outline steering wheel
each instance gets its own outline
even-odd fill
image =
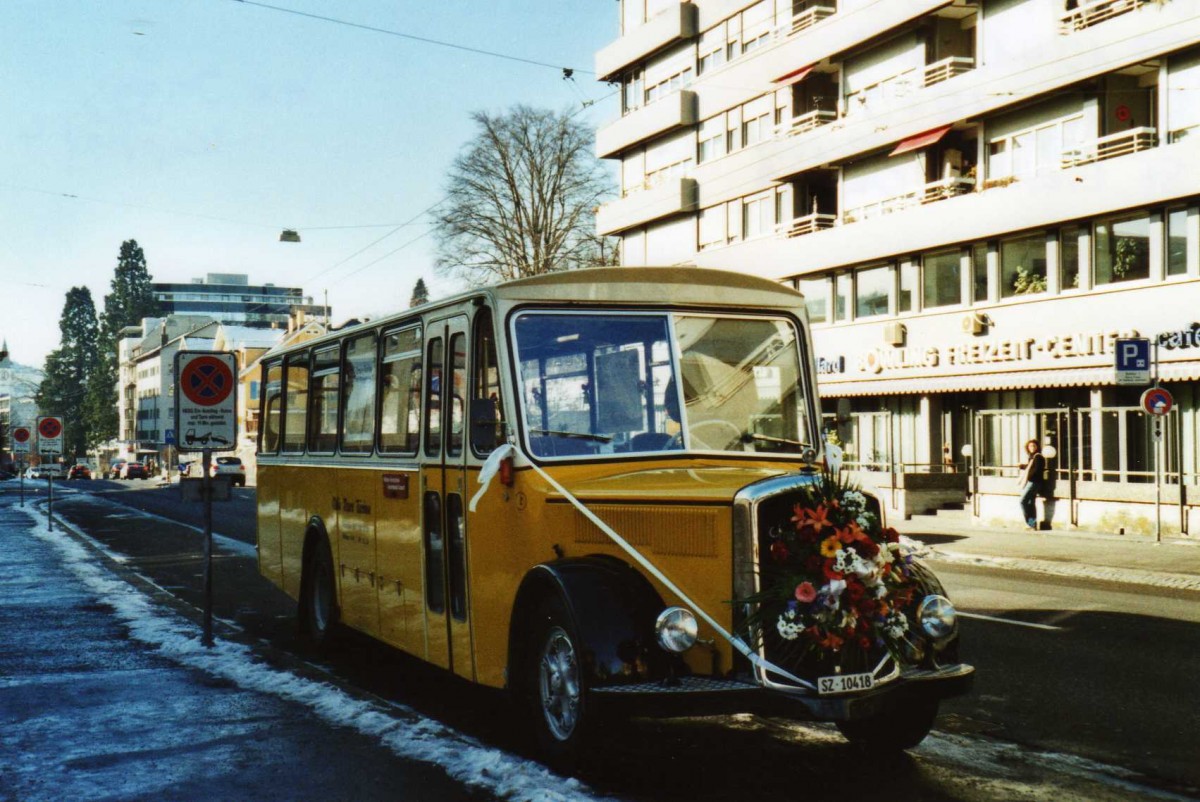
[[[722,448],[718,448],[713,446],[702,437],[697,435],[698,430],[708,427],[724,427],[733,432],[733,439],[727,442],[740,441],[743,433],[739,427],[729,421],[718,418],[712,418],[689,425],[687,429],[690,444],[693,449],[700,450],[726,450]],[[667,448],[671,449],[682,448],[682,431],[674,435]]]

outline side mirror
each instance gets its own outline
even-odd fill
[[[471,443],[480,451],[490,451],[496,448],[498,439],[498,430],[502,424],[497,415],[497,401],[490,398],[475,398],[470,401]]]

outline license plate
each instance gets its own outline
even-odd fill
[[[873,675],[869,673],[862,673],[858,674],[837,675],[818,678],[818,688],[819,694],[824,695],[868,690],[873,687]]]

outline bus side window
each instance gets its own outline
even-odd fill
[[[314,352],[309,398],[309,429],[308,448],[309,452],[333,453],[337,443],[340,368],[339,359],[339,346],[334,346]]]
[[[304,352],[288,356],[285,370],[286,382],[284,393],[283,426],[283,453],[303,453],[305,446],[309,380],[309,354]]]
[[[372,451],[375,437],[375,411],[377,336],[373,332],[347,341],[342,369],[342,401],[344,418],[342,430],[341,451],[351,453],[368,453]]]
[[[443,371],[443,342],[441,337],[431,339],[427,348],[428,352],[425,396],[426,400],[425,407],[425,453],[429,456],[436,456],[440,455],[442,410],[441,406]]]
[[[454,334],[450,340],[450,355],[452,362],[451,380],[449,389],[450,413],[447,443],[447,456],[456,457],[462,454],[464,435],[466,381],[466,338],[465,334]]]
[[[419,446],[422,374],[421,356],[422,332],[420,326],[384,334],[383,361],[380,380],[379,449],[380,453],[396,453],[415,454]]]
[[[282,362],[276,361],[266,367],[265,391],[262,396],[260,415],[262,435],[259,453],[270,454],[278,453],[281,440],[282,372]]]
[[[500,383],[500,372],[491,310],[484,308],[476,315],[473,345],[473,371],[469,417],[472,449],[477,456],[484,456],[493,451],[505,435],[505,425]]]

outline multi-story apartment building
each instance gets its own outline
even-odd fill
[[[301,288],[278,287],[272,284],[250,285],[246,274],[209,273],[203,278],[193,279],[191,283],[154,283],[151,288],[165,315],[203,315],[226,323],[258,327],[286,328],[293,313],[302,312],[311,317],[328,317],[328,308],[313,304],[312,297],[304,296]]]
[[[1058,524],[1143,528],[1160,518],[1166,528],[1200,533],[1200,517],[1191,522],[1200,468],[1200,229],[1200,2],[1180,0],[621,0],[621,36],[596,55],[597,75],[620,86],[620,117],[597,131],[597,154],[620,162],[621,196],[598,210],[599,233],[621,237],[623,264],[685,264],[738,270],[792,283],[807,296],[826,414],[857,466],[875,474],[899,512],[919,508],[915,486],[941,489],[923,494],[925,502],[964,496],[971,475],[976,516],[1017,520],[1012,479],[1024,439],[1036,437],[1056,449]],[[1137,406],[1143,388],[1115,386],[1112,344],[1125,335],[1157,340],[1158,373],[1177,401],[1160,434]]]

